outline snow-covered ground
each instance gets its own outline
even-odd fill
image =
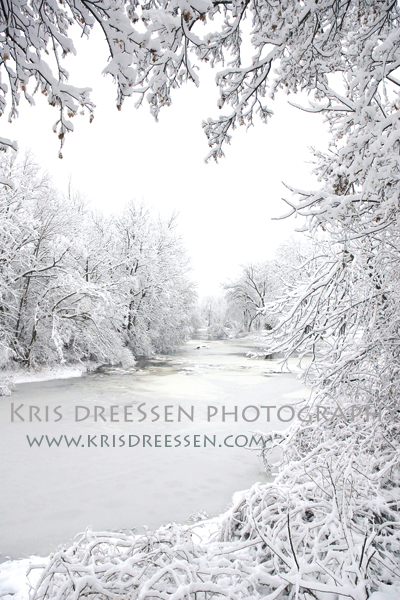
[[[37,371],[31,370],[30,371],[24,370],[4,372],[4,378],[12,381],[15,385],[23,383],[48,381],[62,379],[68,379],[82,376],[86,372],[86,368],[82,366],[82,367],[69,366],[48,367],[44,367]]]
[[[57,365],[59,366],[48,367],[44,366],[37,369],[25,369],[16,367],[13,369],[8,369],[0,370],[0,396],[10,396],[16,385],[26,383],[43,382],[47,381],[67,379],[80,377],[86,372],[86,368],[82,366],[78,367],[69,365]]]
[[[28,600],[30,591],[34,586],[39,578],[43,566],[49,559],[33,556],[32,557],[16,561],[6,561],[0,565],[0,598],[3,600]]]

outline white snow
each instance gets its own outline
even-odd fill
[[[3,600],[28,600],[30,590],[36,583],[40,575],[41,569],[49,559],[41,557],[31,556],[30,558],[14,561],[8,561],[0,564],[0,598]]]
[[[58,366],[56,367],[50,367],[44,368],[39,371],[22,371],[5,373],[5,377],[11,379],[14,384],[19,384],[33,382],[37,382],[80,377],[86,372],[86,367]]]

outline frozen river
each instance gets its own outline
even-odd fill
[[[242,490],[265,478],[256,453],[241,446],[252,432],[286,428],[286,424],[276,418],[276,409],[260,409],[261,405],[278,407],[298,402],[308,394],[294,374],[280,374],[276,361],[252,360],[245,353],[256,348],[243,340],[203,341],[191,340],[177,353],[147,365],[142,371],[124,371],[119,369],[75,378],[20,384],[12,396],[0,399],[1,456],[0,477],[2,491],[0,499],[0,561],[9,556],[14,559],[35,554],[45,555],[89,526],[96,530],[136,528],[138,532],[174,521],[183,523],[197,511],[204,511],[211,516],[219,514],[227,508],[235,491]]]

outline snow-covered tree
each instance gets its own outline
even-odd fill
[[[6,357],[28,365],[46,362],[56,362],[74,359],[116,357],[122,358],[125,352],[119,343],[119,352],[116,337],[107,325],[106,308],[112,300],[106,289],[91,282],[82,269],[83,258],[87,253],[84,237],[89,223],[89,212],[83,201],[77,196],[63,197],[52,188],[48,180],[40,178],[37,165],[28,156],[21,164],[13,158],[3,160],[1,167],[12,171],[15,184],[14,190],[3,187],[1,200],[2,250],[4,260],[0,270],[1,274],[2,315],[1,324],[3,344],[7,347]]]
[[[272,329],[273,317],[268,315],[266,309],[266,304],[271,301],[277,295],[279,282],[277,276],[275,263],[271,261],[263,263],[249,264],[243,267],[242,272],[238,279],[224,284],[224,288],[226,292],[226,298],[230,306],[230,314],[235,315],[240,315],[241,326],[245,331],[258,330],[261,328]]]
[[[230,329],[237,329],[228,315],[228,304],[223,295],[207,295],[201,299],[201,302],[199,308],[199,313],[201,326],[207,329],[207,333],[210,338],[219,339],[227,338]]]
[[[176,214],[166,220],[152,217],[150,211],[143,206],[130,202],[126,206],[121,215],[115,218],[113,226],[116,233],[114,243],[119,265],[115,272],[118,281],[123,282],[119,290],[124,318],[121,328],[128,346],[137,354],[147,354],[152,351],[167,352],[175,348],[186,339],[191,329],[191,314],[195,296],[193,285],[188,279],[189,265],[181,240],[176,231]]]
[[[70,193],[65,197],[52,188],[48,180],[40,178],[38,169],[29,157],[21,163],[10,156],[4,158],[0,166],[4,173],[11,173],[15,184],[14,189],[4,186],[0,192],[0,302],[1,360],[4,365],[10,359],[27,365],[78,360],[125,362],[132,360],[132,354],[148,354],[155,351],[170,351],[186,339],[191,330],[191,318],[195,297],[193,285],[187,277],[188,263],[183,247],[174,229],[174,219],[168,221],[152,218],[149,212],[130,203],[121,216],[108,218],[91,211],[87,203],[76,194]]]

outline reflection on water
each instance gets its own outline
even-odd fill
[[[249,343],[238,340],[206,341],[191,340],[179,353],[140,364],[141,370],[103,369],[79,378],[21,384],[11,397],[0,399],[1,450],[3,458],[0,471],[3,492],[0,499],[1,528],[0,559],[24,557],[33,553],[46,554],[90,525],[95,530],[155,527],[172,521],[185,522],[195,511],[205,511],[211,516],[221,513],[229,504],[233,493],[265,478],[255,452],[239,447],[227,447],[224,441],[228,438],[230,443],[238,436],[248,436],[255,430],[283,429],[286,425],[277,421],[273,410],[271,421],[267,421],[265,409],[257,421],[251,421],[257,414],[255,407],[270,405],[277,407],[295,402],[308,393],[294,375],[273,373],[278,369],[275,362],[245,358]],[[27,436],[42,439],[42,445],[29,447]],[[48,447],[46,436],[59,442]],[[17,410],[11,423],[11,404]],[[29,406],[32,412],[32,422],[29,421]]]

